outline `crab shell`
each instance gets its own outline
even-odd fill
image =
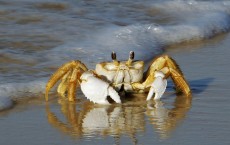
[[[103,62],[96,65],[96,69],[95,70],[98,75],[101,76],[102,79],[110,83],[115,87],[116,91],[119,91],[121,88],[123,84],[124,86],[124,90],[127,92],[133,91],[132,85],[130,84],[138,82],[142,82],[144,69],[144,62],[142,61],[134,61],[130,64],[127,63],[127,61],[122,61],[120,62],[115,63],[113,62]]]

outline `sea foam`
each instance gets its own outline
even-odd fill
[[[109,26],[104,28],[104,29],[91,34],[90,38],[82,42],[71,42],[52,50],[47,57],[50,61],[55,60],[55,62],[60,62],[60,58],[62,60],[79,59],[89,63],[92,59],[96,62],[99,60],[108,60],[112,51],[116,51],[119,59],[127,59],[129,51],[135,51],[136,57],[138,59],[143,59],[148,60],[158,54],[163,52],[163,47],[173,44],[197,40],[208,39],[218,34],[228,32],[230,28],[230,2],[225,1],[223,2],[208,2],[186,1],[168,1],[168,2],[149,4],[149,10],[154,9],[178,19],[176,23],[161,25],[155,23],[147,24],[134,24],[126,26]],[[89,53],[92,57],[87,57]]]
[[[41,79],[38,81],[33,81],[25,83],[11,83],[1,84],[0,87],[0,110],[3,110],[12,107],[13,103],[13,100],[16,100],[23,97],[32,97],[39,96],[39,94],[44,94],[45,90],[46,81],[43,80],[45,79]]]

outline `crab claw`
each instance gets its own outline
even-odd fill
[[[166,89],[167,84],[167,80],[164,77],[166,76],[160,71],[156,71],[155,74],[155,79],[151,85],[151,87],[147,97],[147,100],[150,100],[152,97],[155,92],[155,94],[154,100],[159,100],[162,96]]]
[[[121,103],[120,97],[116,91],[106,82],[96,77],[92,72],[88,71],[82,74],[80,79],[81,79],[82,82],[81,82],[80,86],[83,93],[89,100],[95,103],[102,104],[110,104],[107,99],[108,95],[109,96],[117,103]]]

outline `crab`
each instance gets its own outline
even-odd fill
[[[151,63],[146,72],[144,72],[144,61],[138,60],[134,60],[134,53],[132,50],[127,61],[118,61],[116,58],[116,53],[112,52],[111,56],[112,60],[111,62],[103,62],[96,64],[95,70],[89,70],[84,63],[78,60],[74,60],[66,63],[59,68],[50,78],[46,86],[46,90],[45,95],[46,101],[48,101],[48,94],[51,88],[60,80],[60,84],[58,85],[57,90],[58,94],[63,97],[67,97],[69,101],[76,101],[76,89],[80,86],[83,93],[89,100],[95,103],[102,104],[109,104],[107,97],[109,96],[117,103],[121,103],[119,92],[122,90],[125,92],[134,93],[148,93],[147,101],[151,99],[154,93],[155,93],[154,99],[160,99],[164,92],[167,84],[166,79],[171,77],[171,78],[175,85],[176,91],[184,94],[187,96],[191,96],[191,90],[179,66],[174,59],[167,55],[162,55],[155,58]]]

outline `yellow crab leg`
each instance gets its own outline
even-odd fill
[[[187,82],[184,78],[183,75],[182,75],[177,71],[173,69],[170,68],[171,76],[171,77],[173,81],[176,86],[176,90],[181,92],[182,91],[186,96],[190,96],[191,95],[191,91],[189,86]]]
[[[154,80],[155,79],[154,75],[156,70],[158,70],[158,71],[165,67],[166,65],[166,59],[163,57],[157,57],[157,58],[153,60],[153,61],[148,69],[147,73],[146,74],[146,80],[142,83],[134,83],[131,85],[135,88],[133,89],[142,90],[143,90],[149,87],[150,87],[150,86]],[[164,71],[163,73],[167,75],[166,71],[165,73]]]
[[[169,56],[165,55],[164,56],[156,57],[158,58],[154,59],[149,68],[148,67],[147,76],[149,76],[150,74],[154,74],[157,69],[158,71],[167,66],[167,57]]]
[[[80,61],[76,60],[77,61],[72,61],[65,64],[60,67],[50,78],[46,86],[45,98],[47,102],[48,100],[48,94],[50,90],[56,83],[58,81],[70,70],[74,68],[79,68],[83,70],[83,71],[87,71],[88,70],[86,66],[82,63]]]
[[[152,74],[151,73],[143,83],[136,82],[131,84],[134,90],[140,92],[138,91],[143,92],[145,92],[147,88],[148,90],[151,84],[152,84],[155,79],[154,75]]]
[[[186,96],[190,96],[191,94],[191,90],[186,80],[185,79],[183,74],[177,63],[172,58],[167,55],[163,55],[163,56],[158,57],[153,61],[148,70],[146,74],[146,80],[142,83],[133,83],[132,85],[134,89],[139,90],[143,90],[149,87],[154,80],[156,78],[154,77],[155,71],[161,71],[165,74],[165,78],[171,77],[175,85],[177,90],[182,91]]]
[[[63,77],[61,82],[58,86],[57,91],[62,97],[65,97],[65,93],[67,92],[67,88],[69,83],[70,77],[72,73],[72,71],[68,71]]]
[[[74,69],[69,82],[68,93],[68,100],[70,101],[74,101],[77,99],[75,97],[76,93],[76,89],[78,84],[78,80],[80,71],[79,70],[75,68],[76,69]]]
[[[187,96],[188,96],[192,93],[191,92],[190,88],[186,80],[185,79],[183,74],[179,66],[174,59],[173,59],[167,55],[165,55],[159,58],[166,60],[165,61],[165,67],[161,69],[166,75],[166,78],[170,76],[172,79],[176,87],[176,89],[181,91]]]
[[[176,90],[182,92],[187,96],[190,96],[191,94],[191,90],[188,83],[184,77],[184,76],[179,66],[176,62],[175,60],[170,57],[166,55],[163,57],[166,59],[167,67],[169,68],[168,75],[169,76],[171,77],[176,87]]]

